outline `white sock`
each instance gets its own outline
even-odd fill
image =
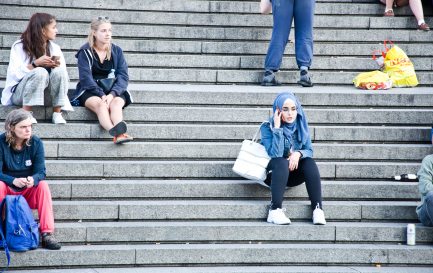
[[[424,19],[420,19],[419,21],[418,19],[418,26],[419,26],[424,23],[425,23],[425,20]]]

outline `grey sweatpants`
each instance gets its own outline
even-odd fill
[[[52,100],[52,104],[54,107],[59,106],[64,106],[67,99],[68,99],[67,95],[69,83],[69,80],[66,69],[57,67],[51,70],[50,74],[45,68],[37,67],[30,71],[20,82],[15,89],[15,91],[12,96],[12,103],[17,106],[29,106],[44,105],[44,91],[48,88]]]

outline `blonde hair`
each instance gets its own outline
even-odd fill
[[[22,121],[26,120],[31,118],[32,116],[29,112],[24,110],[21,107],[20,109],[16,109],[12,111],[6,116],[5,121],[5,129],[6,141],[8,145],[13,147],[14,149],[16,145],[16,136],[14,132],[15,126]],[[30,147],[30,138],[26,140],[25,144]]]
[[[88,37],[88,42],[91,48],[93,49],[95,44],[96,39],[94,35],[93,36],[93,32],[96,32],[100,26],[101,25],[105,23],[111,23],[108,17],[104,17],[100,16],[91,20],[90,27],[90,29]],[[111,47],[112,49],[111,41],[106,50],[107,55],[106,57],[109,61],[111,58]]]

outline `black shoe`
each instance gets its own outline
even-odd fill
[[[313,85],[310,78],[308,74],[308,70],[301,70],[300,75],[300,80],[296,82],[304,87],[312,87]]]
[[[122,134],[126,133],[127,129],[127,125],[126,122],[122,121],[119,122],[119,123],[114,126],[114,127],[109,130],[109,134],[114,137]]]
[[[61,247],[61,245],[57,240],[52,233],[45,233],[43,234],[42,235],[42,247],[51,250],[59,250]]]
[[[266,71],[262,81],[261,84],[263,86],[278,86],[282,84],[276,80],[275,73],[271,71]]]

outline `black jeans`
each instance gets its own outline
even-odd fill
[[[322,208],[321,181],[318,168],[314,160],[309,157],[300,159],[297,170],[289,172],[288,163],[290,162],[285,158],[272,158],[266,170],[271,171],[268,175],[265,181],[266,184],[270,185],[272,198],[271,203],[271,209],[273,210],[278,208],[282,208],[283,199],[286,186],[291,187],[297,186],[305,182],[309,198],[311,202],[311,208],[313,211],[318,203],[320,208]]]

